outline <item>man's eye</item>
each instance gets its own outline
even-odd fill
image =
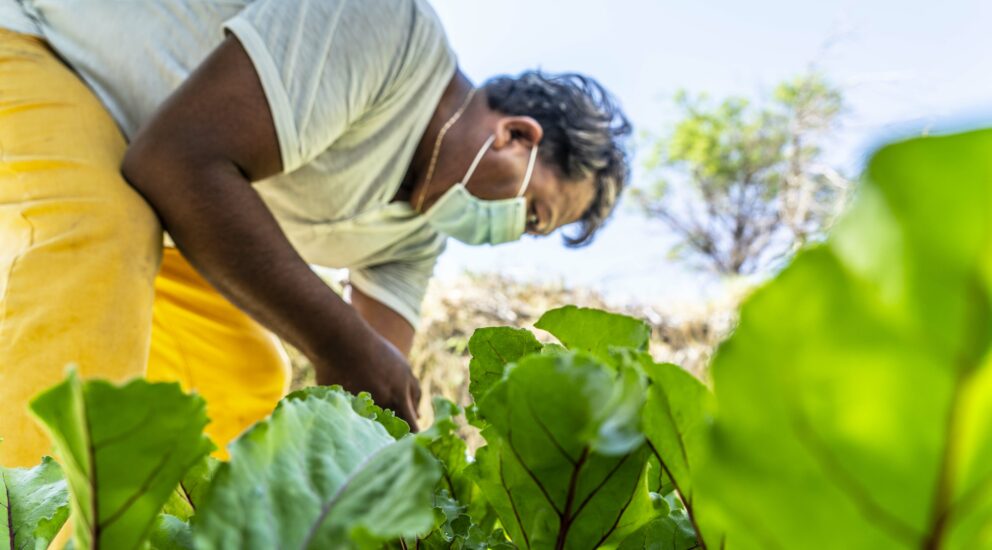
[[[530,229],[536,229],[540,221],[536,213],[533,209],[528,213],[527,222],[527,227]]]

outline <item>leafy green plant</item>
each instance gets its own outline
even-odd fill
[[[69,499],[68,490],[60,468],[51,458],[45,457],[39,466],[28,469],[14,469],[0,468],[0,510],[3,516],[0,522],[0,536],[15,550],[23,549],[46,548],[67,518],[69,511]]]
[[[147,537],[160,510],[187,470],[214,448],[201,432],[207,421],[203,399],[184,395],[177,385],[153,384],[139,379],[119,388],[103,381],[82,382],[73,371],[66,381],[39,395],[31,404],[31,409],[49,432],[61,458],[70,490],[75,543],[78,548],[135,548]]]
[[[712,368],[714,392],[676,365],[655,363],[647,352],[648,327],[637,319],[571,306],[549,311],[535,325],[559,340],[543,345],[531,331],[499,327],[479,329],[469,341],[472,404],[465,408],[436,398],[434,425],[419,435],[364,394],[353,396],[336,387],[313,388],[287,396],[270,416],[232,443],[229,463],[210,460],[202,401],[171,384],[83,382],[75,375],[36,398],[31,407],[53,438],[62,466],[47,458],[34,469],[0,469],[0,532],[14,548],[45,548],[71,514],[76,548],[254,548],[593,549],[639,550],[845,548],[992,548],[992,352],[992,130],[963,135],[915,140],[883,148],[871,161],[859,204],[825,244],[800,254],[795,262],[745,303],[737,332],[720,348]],[[480,428],[486,444],[471,457],[457,430],[466,421]]]

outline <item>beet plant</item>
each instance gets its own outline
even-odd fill
[[[69,517],[76,549],[356,548],[617,550],[762,549],[992,549],[992,167],[992,130],[952,136],[919,139],[884,147],[870,162],[857,205],[826,242],[806,251],[744,303],[738,329],[719,350],[712,364],[713,391],[676,365],[657,363],[648,352],[649,326],[629,317],[569,306],[547,312],[535,326],[557,339],[545,344],[529,330],[498,327],[478,329],[469,341],[471,403],[463,408],[437,397],[434,424],[418,435],[364,394],[353,396],[336,387],[314,387],[285,397],[273,413],[231,443],[229,462],[210,460],[203,401],[171,384],[84,382],[74,375],[34,399],[31,408],[50,434],[58,457],[29,469],[0,469],[0,535],[12,549],[46,548]],[[471,456],[457,431],[465,421],[479,428],[486,443]]]

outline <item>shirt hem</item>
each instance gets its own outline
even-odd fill
[[[401,316],[416,330],[420,320],[420,313],[407,305],[401,299],[382,287],[363,276],[359,270],[349,270],[349,278],[350,284],[361,291],[365,294],[386,306]]]

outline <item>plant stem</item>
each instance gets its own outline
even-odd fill
[[[588,447],[584,448],[573,468],[563,513],[561,517],[559,531],[555,547],[558,550],[564,550],[567,535],[572,523],[571,508],[574,501],[576,488],[578,481],[578,476],[583,465],[588,456],[589,451]]]

